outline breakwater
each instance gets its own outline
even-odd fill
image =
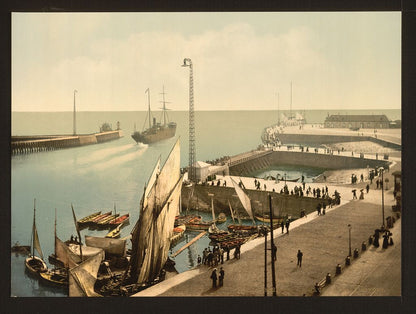
[[[396,141],[385,138],[378,138],[371,136],[335,135],[329,135],[307,134],[292,134],[280,133],[276,135],[280,141],[284,144],[295,144],[308,145],[312,146],[317,147],[323,144],[331,144],[345,142],[351,142],[370,141],[377,144],[390,148],[400,150],[402,145]]]
[[[11,150],[12,154],[22,154],[54,150],[75,147],[86,145],[101,143],[117,139],[123,136],[121,129],[115,131],[111,131],[92,134],[69,136],[71,135],[51,135],[19,136],[12,136],[11,141]]]
[[[247,215],[233,187],[202,185],[196,185],[190,198],[192,187],[182,187],[182,211],[185,212],[187,208],[194,210],[196,209],[206,212],[211,212],[211,196],[208,194],[213,194],[214,210],[217,214],[223,212],[229,217],[230,213],[228,201],[232,208],[243,216]],[[269,214],[269,206],[268,195],[272,194],[272,206],[274,215],[288,215],[294,218],[299,218],[301,210],[305,210],[306,214],[316,211],[317,205],[327,200],[308,197],[304,197],[293,195],[280,194],[275,192],[246,189],[245,191],[250,198],[254,214],[262,215],[263,211]]]

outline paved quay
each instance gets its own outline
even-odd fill
[[[328,272],[332,275],[333,283],[322,290],[324,295],[382,295],[395,296],[400,295],[401,280],[400,275],[401,262],[400,241],[400,220],[396,221],[395,227],[392,229],[394,245],[386,249],[374,249],[370,247],[361,254],[361,242],[368,243],[368,239],[382,223],[381,195],[383,191],[375,189],[374,182],[364,200],[351,200],[351,186],[344,187],[348,193],[342,193],[342,204],[327,210],[326,215],[317,216],[316,212],[292,222],[289,234],[282,234],[280,229],[274,230],[275,242],[277,246],[276,277],[278,296],[312,296],[314,289],[314,284],[324,278]],[[241,259],[237,260],[232,258],[221,265],[225,271],[224,286],[213,290],[210,278],[212,267],[201,265],[192,270],[177,275],[134,296],[264,296],[264,238],[258,238],[243,245],[241,249]],[[360,256],[352,260],[351,266],[345,267],[345,259],[349,252],[349,237],[348,224],[351,224],[351,249],[359,248]],[[384,191],[385,217],[392,216],[391,207],[394,203],[391,186],[388,191]],[[270,252],[268,251],[267,295],[272,295]],[[303,253],[303,260],[301,268],[296,265],[297,260],[296,255],[299,248]],[[342,265],[342,275],[335,276],[336,264]],[[390,171],[390,173],[401,167],[399,162]],[[386,273],[391,273],[387,278]]]

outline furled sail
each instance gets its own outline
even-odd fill
[[[232,177],[231,180],[233,184],[237,194],[244,208],[248,214],[251,219],[255,222],[251,206],[251,204],[250,200],[248,196],[240,187],[235,181]]]
[[[69,270],[69,297],[96,297],[101,296],[94,291],[94,285],[97,279],[97,275],[101,262],[104,258],[104,251],[101,249],[99,253],[92,256],[79,265]]]
[[[144,193],[141,204],[139,220],[132,233],[132,253],[130,267],[130,276],[133,281],[141,284],[153,281],[157,278],[167,259],[175,217],[178,210],[180,196],[183,178],[180,173],[180,143],[178,139],[169,155],[164,165],[151,185],[152,175],[149,181],[150,191]]]

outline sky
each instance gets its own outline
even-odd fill
[[[193,65],[194,93],[194,110],[290,110],[332,109],[337,110],[372,109],[401,109],[401,12],[395,12],[210,12],[206,13],[186,12],[180,13],[12,13],[12,111],[69,111],[73,109],[74,90],[76,90],[77,111],[139,111],[148,109],[146,89],[150,88],[151,108],[159,109],[164,85],[169,108],[173,110],[189,110],[189,67],[181,67],[184,58],[191,58]]]

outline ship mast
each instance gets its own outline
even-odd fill
[[[167,117],[166,110],[168,110],[165,105],[167,102],[166,103],[165,99],[164,84],[163,86],[163,90],[161,94],[163,95],[163,102],[162,100],[163,106],[163,125],[166,126]]]
[[[149,117],[148,116],[149,120],[149,130],[151,127],[151,118],[150,103],[150,92],[148,87],[145,92],[146,93],[147,91],[148,95],[148,115]]]

